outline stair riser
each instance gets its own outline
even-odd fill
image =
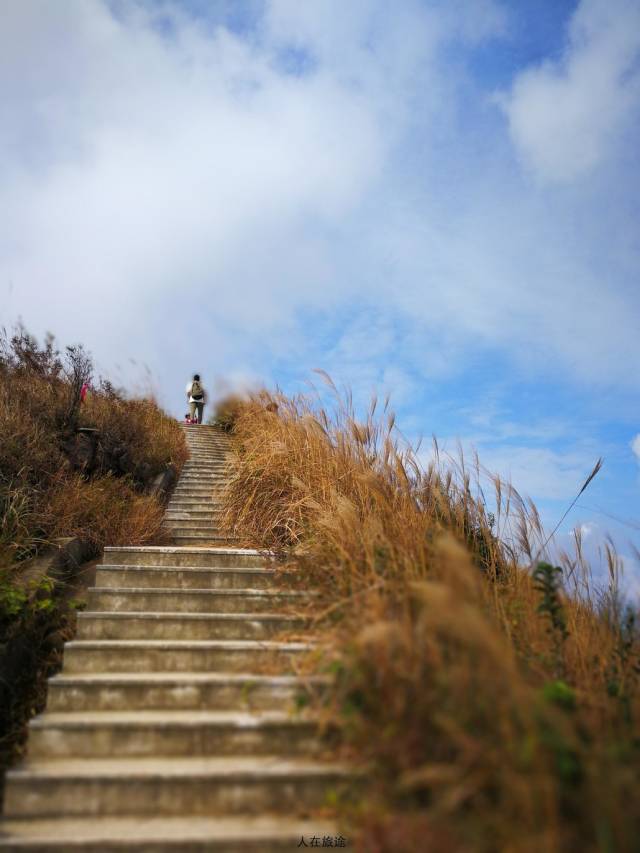
[[[177,485],[172,495],[183,495],[187,494],[192,495],[198,495],[202,494],[211,495],[215,494],[220,495],[226,491],[226,486],[222,485],[202,483],[192,484],[185,484]]]
[[[228,490],[226,486],[220,486],[215,484],[199,483],[197,484],[188,484],[177,486],[171,497],[172,501],[178,498],[191,497],[203,499],[211,504],[211,500],[214,496],[218,501],[227,494]]]
[[[275,651],[271,649],[227,649],[223,648],[203,649],[161,649],[149,648],[127,649],[74,648],[72,643],[65,646],[63,671],[65,675],[74,673],[173,672],[255,672],[267,669],[283,674],[292,673],[292,661],[302,653],[298,651]]]
[[[184,566],[197,567],[261,567],[267,565],[267,558],[259,554],[251,554],[229,551],[219,551],[215,552],[192,550],[187,551],[173,550],[156,551],[148,550],[123,549],[105,549],[104,564],[111,564],[142,566],[146,565],[157,566],[166,566],[177,568]]]
[[[214,535],[220,535],[221,527],[210,520],[204,519],[170,519],[165,518],[163,525],[166,530],[173,531],[192,531],[195,533],[206,533]]]
[[[165,616],[150,619],[133,616],[124,616],[120,618],[99,617],[88,614],[79,614],[77,637],[82,640],[261,640],[273,638],[277,633],[285,631],[294,631],[302,627],[302,623],[279,619],[268,620],[262,619],[249,620],[240,617],[236,619],[178,619]]]
[[[177,546],[188,547],[213,547],[227,545],[232,545],[238,541],[238,537],[229,536],[225,534],[220,536],[212,535],[203,537],[186,534],[179,534],[175,532],[170,532],[172,543]]]
[[[137,779],[26,779],[10,778],[7,787],[5,813],[11,817],[36,817],[70,815],[214,815],[268,812],[285,814],[323,805],[328,790],[335,787],[337,779],[328,774],[312,778],[290,776],[284,779],[256,778],[210,778],[204,777]]]
[[[168,510],[165,514],[165,522],[183,521],[188,522],[197,522],[199,521],[211,523],[218,523],[222,517],[222,513],[205,510]]]
[[[154,612],[209,613],[253,613],[279,611],[298,602],[300,597],[281,595],[254,595],[242,593],[233,595],[213,592],[208,594],[196,593],[173,593],[169,590],[158,592],[132,592],[124,590],[113,592],[95,588],[88,591],[88,609],[92,611],[111,612]]]
[[[269,832],[264,838],[252,837],[238,839],[234,838],[170,839],[166,840],[130,838],[124,839],[83,839],[81,846],[71,845],[67,838],[33,839],[21,839],[19,844],[7,844],[0,841],[0,849],[14,853],[71,853],[75,851],[86,853],[289,853],[297,847],[301,833],[294,835],[284,835],[280,838],[273,838]],[[308,837],[318,832],[318,821],[316,820],[311,831],[307,832]],[[326,834],[337,835],[337,829],[332,829]]]
[[[200,463],[196,463],[190,468],[184,468],[181,473],[179,479],[180,483],[185,478],[199,477],[229,481],[233,478],[228,467],[220,468],[212,468],[204,466]]]
[[[166,516],[168,516],[174,513],[181,513],[193,511],[200,513],[204,512],[212,518],[220,518],[224,510],[219,505],[217,506],[210,501],[203,501],[196,499],[189,499],[177,498],[172,500],[168,503]]]
[[[233,463],[229,456],[212,452],[192,452],[187,459],[182,468],[180,473],[198,471],[221,473],[229,475],[233,467]]]
[[[190,451],[200,451],[211,452],[228,455],[232,452],[230,447],[227,443],[222,443],[205,439],[200,440],[196,439],[187,440],[187,446]]]
[[[272,587],[276,573],[268,571],[235,571],[231,568],[223,571],[209,571],[205,569],[198,571],[182,570],[178,568],[156,569],[141,567],[137,569],[126,568],[122,569],[105,567],[98,567],[96,578],[96,585],[102,587],[145,587],[187,589],[266,589]]]
[[[190,475],[182,478],[181,477],[175,489],[192,488],[190,487],[202,488],[206,487],[208,489],[212,488],[223,489],[228,489],[229,478]]]
[[[69,685],[56,685],[55,680],[49,684],[47,709],[52,712],[163,710],[206,710],[213,707],[219,710],[288,710],[294,707],[297,697],[311,695],[305,687],[261,684],[248,678],[243,684],[202,684],[194,681],[190,684],[162,685],[126,683],[110,685],[89,684]],[[320,686],[314,686],[310,691],[321,691]]]
[[[261,755],[297,756],[318,752],[322,744],[317,736],[317,726],[310,723],[285,724],[246,728],[217,725],[180,726],[168,724],[161,726],[122,725],[75,728],[52,726],[45,728],[31,727],[29,738],[29,756],[31,760],[79,757],[110,758],[169,756],[176,757],[204,756]]]

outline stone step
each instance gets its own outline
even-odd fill
[[[106,546],[104,550],[104,563],[108,564],[147,565],[180,567],[184,566],[193,567],[265,567],[270,559],[266,553],[253,549],[247,549],[216,547],[135,546]]]
[[[317,754],[323,748],[323,740],[319,736],[318,721],[307,715],[293,715],[278,711],[249,712],[236,710],[194,711],[125,711],[45,713],[31,720],[29,728],[28,755],[31,762],[65,757],[120,758],[127,757],[263,755],[294,756]]]
[[[206,508],[214,510],[222,510],[222,505],[219,501],[214,501],[211,495],[203,497],[199,496],[178,495],[172,494],[169,500],[169,506],[177,504],[186,505],[196,503],[202,503],[205,509]]]
[[[198,511],[204,511],[214,514],[222,515],[223,511],[223,507],[221,503],[215,502],[208,500],[203,501],[197,498],[172,498],[167,505],[167,512],[180,511],[184,509],[188,510],[192,509]]]
[[[184,547],[187,546],[196,546],[200,545],[207,546],[213,546],[227,544],[233,544],[240,541],[240,537],[233,535],[226,534],[214,535],[208,535],[191,534],[187,532],[181,533],[174,531],[171,534],[171,538],[174,544]]]
[[[181,494],[187,491],[195,492],[202,491],[206,491],[208,495],[215,493],[219,494],[228,489],[228,483],[220,481],[208,481],[204,479],[181,481],[176,485],[172,494]]]
[[[226,456],[203,453],[197,453],[191,455],[183,465],[182,472],[192,470],[211,470],[215,472],[223,472],[228,473],[233,469],[230,461]]]
[[[180,483],[199,483],[203,482],[208,483],[228,483],[231,479],[226,471],[219,472],[217,471],[209,471],[195,470],[193,471],[183,471],[180,477]]]
[[[183,613],[259,613],[297,604],[308,598],[309,592],[264,590],[247,588],[218,590],[212,589],[130,588],[105,588],[95,587],[88,590],[88,609],[94,612],[146,612],[144,611]]]
[[[169,530],[176,529],[192,530],[202,532],[216,532],[221,528],[211,518],[206,516],[199,518],[187,518],[177,519],[172,517],[164,518],[163,526]]]
[[[214,493],[219,494],[228,488],[227,482],[208,482],[204,480],[198,480],[196,481],[180,481],[176,486],[173,492],[174,495],[183,494],[187,492],[192,494],[205,493],[210,495]]]
[[[201,459],[187,462],[180,473],[180,478],[194,474],[198,474],[231,479],[233,475],[228,465],[223,465],[210,463],[208,459]]]
[[[228,531],[222,528],[219,523],[208,518],[188,518],[184,519],[172,518],[165,518],[162,524],[166,531],[178,534],[189,533],[210,533],[215,536],[220,536],[222,533],[236,536],[232,531]]]
[[[187,566],[176,568],[161,566],[102,565],[97,567],[96,585],[100,587],[116,587],[182,589],[261,589],[272,588],[276,580],[276,571],[271,568],[249,567],[197,567]]]
[[[244,815],[234,817],[218,816],[214,818],[189,814],[184,816],[172,818],[148,816],[142,820],[135,817],[123,818],[94,816],[87,818],[6,821],[3,828],[5,835],[0,837],[0,849],[10,849],[19,853],[128,853],[228,853],[290,853],[298,847],[301,839],[309,846],[312,838],[331,838],[335,843],[341,837],[348,846],[346,831],[341,835],[336,825],[325,818],[301,819],[294,816]]]
[[[142,640],[101,640],[75,641],[65,644],[63,670],[64,675],[79,673],[210,672],[244,672],[259,671],[268,666],[280,674],[292,674],[293,661],[301,655],[315,649],[312,643],[290,643],[271,641],[238,641],[224,640],[192,641]]]
[[[171,497],[180,498],[186,497],[197,498],[210,502],[215,501],[222,502],[226,491],[227,486],[223,486],[208,484],[201,484],[195,485],[191,484],[187,484],[183,486],[176,486]]]
[[[229,481],[232,478],[227,468],[205,468],[199,464],[183,470],[180,476],[180,482],[189,479],[196,479],[200,478],[204,479]]]
[[[306,623],[299,617],[278,613],[192,613],[152,612],[102,612],[88,611],[78,613],[77,636],[79,640],[229,640],[261,640],[270,638],[281,632],[301,630]]]
[[[215,522],[224,514],[221,510],[208,509],[198,510],[190,510],[184,509],[180,510],[173,509],[165,511],[165,521],[195,521],[199,520]]]
[[[286,759],[269,756],[242,757],[82,759],[61,759],[53,761],[28,762],[19,768],[8,772],[5,799],[5,814],[10,817],[44,817],[66,815],[88,816],[93,815],[223,815],[266,812],[288,814],[322,805],[330,791],[349,779],[345,766],[300,759]]]
[[[232,545],[243,540],[239,537],[230,535],[210,536],[195,536],[172,533],[170,538],[173,543],[180,546],[214,546],[227,544]]]
[[[232,450],[231,444],[227,442],[223,442],[207,437],[202,437],[194,436],[188,438],[187,443],[188,449],[197,448],[213,449],[221,452],[230,453]]]
[[[321,694],[331,682],[327,676],[260,675],[245,673],[182,672],[176,673],[137,673],[57,675],[49,681],[47,711],[64,712],[139,710],[199,710],[210,708],[221,710],[288,710],[298,705],[308,705],[311,697]]]

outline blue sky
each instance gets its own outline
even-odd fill
[[[151,384],[167,407],[180,415],[182,389],[189,373],[199,369],[212,389],[277,383],[287,391],[299,391],[317,366],[352,388],[358,401],[389,390],[404,433],[411,439],[435,434],[446,448],[476,447],[483,462],[534,499],[551,528],[601,455],[606,465],[560,530],[561,545],[579,523],[592,554],[609,530],[628,566],[629,585],[640,587],[632,546],[640,547],[639,270],[640,0],[462,0],[454,4],[440,0],[313,0],[141,2],[134,0],[22,0],[7,7],[0,39],[0,322],[9,326],[20,317],[37,335],[51,329],[63,342],[84,340],[104,373],[132,388]]]

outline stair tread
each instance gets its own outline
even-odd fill
[[[197,683],[202,684],[242,684],[248,681],[257,685],[286,686],[295,686],[309,684],[326,684],[331,682],[330,676],[320,675],[273,675],[250,673],[200,672],[151,672],[142,673],[135,672],[111,673],[80,673],[72,675],[59,674],[50,679],[50,684],[61,686],[70,686],[82,684],[118,685],[125,684],[156,685],[161,684],[181,685]]]
[[[92,587],[91,592],[97,593],[142,595],[164,593],[168,595],[176,595],[231,596],[257,596],[265,598],[286,596],[295,597],[305,597],[316,593],[305,591],[278,590],[254,588],[189,588],[157,587]]]
[[[98,565],[98,570],[130,572],[142,571],[163,572],[213,573],[212,574],[236,573],[253,574],[257,573],[266,576],[276,576],[276,570],[259,566],[239,566],[235,567],[217,566],[181,566],[175,567],[158,564],[141,565],[135,564],[120,564],[122,563],[111,564],[107,564]]]
[[[9,820],[4,823],[4,833],[16,837],[10,842],[19,844],[33,839],[47,842],[64,844],[64,849],[80,849],[88,843],[123,841],[123,850],[128,849],[128,843],[142,841],[162,843],[167,841],[186,842],[202,841],[213,844],[249,839],[265,842],[291,836],[294,845],[302,836],[337,835],[337,830],[333,823],[324,818],[317,818],[312,820],[286,816],[266,815],[253,816],[246,814],[233,817],[203,817],[196,815],[181,817],[151,817],[144,815],[129,817],[100,817],[51,819]]]
[[[104,553],[120,552],[124,551],[134,553],[146,553],[153,554],[158,553],[167,554],[188,555],[189,553],[206,554],[214,555],[219,554],[232,555],[236,554],[240,556],[248,555],[255,556],[272,556],[272,552],[264,551],[251,548],[231,548],[209,547],[192,548],[186,547],[157,545],[155,546],[105,546]]]
[[[295,641],[296,642],[265,640],[169,640],[165,639],[155,640],[142,639],[124,640],[109,640],[92,639],[90,640],[74,640],[67,643],[65,648],[84,649],[111,649],[144,648],[168,650],[193,649],[209,649],[250,650],[261,649],[283,651],[311,650],[316,648],[316,643]]]
[[[342,763],[307,759],[274,755],[253,755],[247,756],[146,757],[98,758],[59,758],[44,760],[28,760],[22,765],[7,772],[7,777],[11,779],[84,779],[88,780],[109,779],[162,779],[199,777],[210,778],[249,778],[260,779],[266,776],[273,778],[292,776],[305,777],[324,776],[328,774],[345,776],[352,775],[352,770]]]
[[[218,620],[225,621],[300,621],[300,617],[291,614],[267,612],[249,612],[233,613],[219,612],[211,613],[168,611],[85,611],[78,614],[79,620],[98,619],[107,619],[128,620],[132,619],[153,620],[173,619],[186,622],[191,621],[214,621]]]
[[[30,728],[64,727],[69,728],[92,728],[98,725],[124,726],[133,724],[138,725],[168,725],[190,727],[202,725],[234,726],[238,728],[258,728],[262,726],[290,724],[293,726],[315,724],[318,720],[307,713],[293,715],[285,711],[271,710],[248,711],[242,710],[174,710],[104,711],[59,712],[45,712],[30,720]]]

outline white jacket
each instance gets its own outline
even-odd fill
[[[205,389],[201,382],[200,383],[202,389],[203,395],[203,399],[198,401],[194,400],[191,394],[192,387],[193,381],[188,382],[185,390],[188,397],[188,402],[194,402],[205,403],[207,398],[207,394]]]

